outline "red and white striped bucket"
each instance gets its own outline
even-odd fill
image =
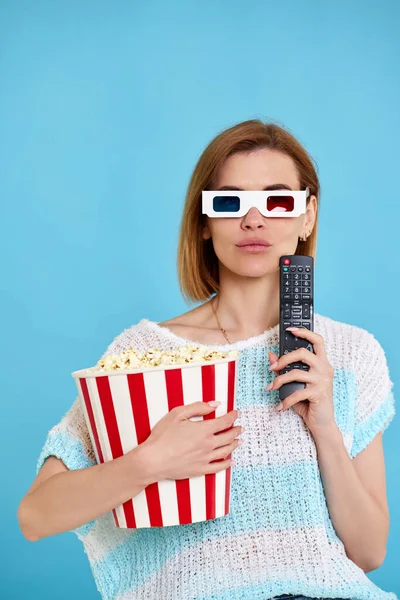
[[[233,410],[236,405],[237,371],[238,357],[208,362],[151,367],[133,371],[95,372],[85,369],[73,373],[97,462],[102,463],[118,458],[145,441],[158,421],[174,407],[200,401],[207,402],[214,400],[221,401],[221,405],[208,415],[191,417],[191,420],[213,419]],[[227,515],[230,509],[231,467],[222,471],[179,480],[167,479],[150,484],[136,496],[112,510],[116,527],[123,528],[159,527],[185,524],[208,520]]]

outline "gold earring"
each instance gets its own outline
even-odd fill
[[[306,241],[308,236],[305,234],[303,236],[299,238],[300,240],[304,242]]]

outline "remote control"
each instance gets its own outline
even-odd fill
[[[304,338],[296,337],[291,331],[286,331],[286,327],[303,327],[314,331],[314,261],[312,256],[298,255],[285,255],[280,257],[280,329],[279,352],[281,356],[301,347],[305,347],[314,352],[312,344]],[[280,400],[284,399],[299,389],[305,389],[305,382],[291,381],[280,386],[279,391]],[[289,364],[278,373],[284,374],[294,368],[309,370],[309,365],[299,361]]]

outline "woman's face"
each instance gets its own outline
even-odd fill
[[[296,217],[264,217],[256,207],[252,207],[244,217],[222,217],[214,218],[206,217],[206,225],[203,232],[203,239],[212,238],[214,250],[220,262],[229,270],[243,276],[259,276],[276,270],[279,266],[279,256],[295,254],[299,236],[312,230],[316,213],[316,198],[312,195],[307,203],[306,213]],[[239,188],[243,190],[262,190],[270,186],[280,185],[272,189],[283,189],[299,190],[300,186],[297,173],[292,158],[278,151],[267,149],[260,149],[249,153],[238,153],[229,157],[220,169],[211,189],[218,190],[226,186],[226,189]],[[240,249],[237,244],[245,238],[255,237],[261,237],[272,245],[264,251],[252,253]]]

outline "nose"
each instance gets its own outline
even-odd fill
[[[261,226],[265,225],[265,218],[256,207],[251,207],[247,213],[243,218],[242,223],[244,227],[248,228],[252,228]]]

